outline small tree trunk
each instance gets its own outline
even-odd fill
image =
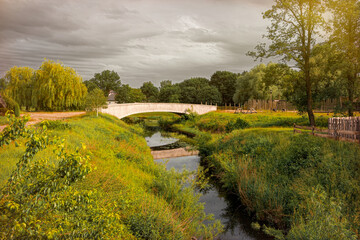
[[[96,114],[98,118],[98,108],[96,108]]]
[[[353,114],[353,109],[354,93],[354,84],[355,86],[354,82],[355,82],[352,76],[349,75],[348,78],[348,95],[349,99],[348,108],[348,113],[349,117],[352,117],[354,113]]]
[[[307,109],[309,121],[311,126],[315,126],[315,119],[312,107],[313,102],[312,99],[311,87],[310,74],[310,70],[309,63],[307,62],[304,64],[309,67],[305,68],[305,77],[306,85],[307,103]]]

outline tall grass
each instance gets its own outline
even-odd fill
[[[294,135],[288,131],[280,129],[248,129],[246,130],[238,130],[223,136],[219,140],[200,142],[200,151],[207,156],[205,160],[221,184],[227,191],[236,193],[248,210],[254,214],[259,221],[266,221],[273,227],[289,231],[288,239],[342,239],[327,236],[343,236],[343,239],[354,239],[356,234],[360,229],[359,215],[360,205],[360,176],[359,172],[360,164],[360,148],[354,144],[313,137],[308,135]],[[314,238],[307,236],[319,236]],[[271,232],[267,227],[267,232]]]
[[[95,170],[75,186],[78,191],[92,190],[95,194],[95,201],[98,211],[103,211],[103,219],[109,219],[104,228],[102,238],[123,239],[190,239],[194,237],[202,237],[206,239],[211,239],[221,231],[220,223],[216,222],[206,226],[202,223],[210,218],[204,213],[202,204],[198,202],[198,198],[192,186],[183,182],[183,176],[173,172],[167,172],[164,167],[155,164],[145,140],[139,133],[143,133],[141,128],[130,126],[110,115],[101,115],[97,117],[92,114],[67,121],[66,123],[54,122],[48,123],[50,133],[52,137],[66,138],[66,149],[73,150],[85,144],[91,155],[90,163]],[[10,175],[15,166],[19,156],[24,148],[11,145],[0,149],[0,188]],[[51,159],[53,152],[49,149],[38,154],[37,159]]]

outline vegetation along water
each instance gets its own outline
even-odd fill
[[[188,133],[197,137],[187,140],[197,145],[202,157],[202,165],[208,168],[213,179],[220,185],[221,189],[236,196],[237,205],[245,206],[247,211],[253,218],[252,227],[273,236],[277,239],[357,239],[360,225],[359,220],[359,166],[359,147],[355,144],[319,138],[304,134],[294,134],[291,127],[291,122],[308,124],[307,119],[288,113],[284,117],[278,114],[240,115],[217,112],[199,116],[192,114],[181,118],[167,119],[161,119],[160,124],[170,129]],[[317,114],[316,119],[328,118]]]
[[[11,125],[1,133],[0,144],[0,159],[7,159],[0,162],[0,184],[1,188],[0,203],[0,239],[37,239],[41,238],[48,239],[76,238],[85,239],[188,239],[195,238],[212,239],[222,230],[219,222],[212,221],[210,216],[205,214],[198,195],[194,193],[195,182],[187,175],[165,170],[165,167],[155,164],[145,140],[142,135],[142,128],[132,127],[120,120],[108,115],[86,115],[66,122],[58,121],[48,121],[42,123],[35,128],[25,128],[24,124],[27,119],[11,118]]]

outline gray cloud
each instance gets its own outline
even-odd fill
[[[115,70],[119,73],[123,82],[138,88],[145,81],[152,81],[157,84],[161,81],[167,79],[177,82],[191,77],[200,76],[209,77],[217,70],[228,70],[238,72],[249,69],[256,64],[244,54],[261,41],[261,36],[265,31],[267,23],[262,19],[261,13],[271,6],[272,0],[148,0],[61,0],[0,0],[0,76],[14,65],[38,68],[44,58],[61,61],[66,65],[75,68],[85,80],[91,78],[94,73],[107,69]]]

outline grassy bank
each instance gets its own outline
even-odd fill
[[[355,235],[360,229],[360,222],[358,221],[360,206],[359,186],[360,180],[359,170],[360,166],[360,148],[353,144],[323,139],[301,134],[296,136],[287,131],[270,129],[248,129],[235,131],[217,140],[207,142],[200,146],[203,155],[207,155],[206,160],[215,175],[227,190],[236,194],[249,211],[255,214],[258,220],[269,222],[275,227],[288,231],[287,239],[356,239]]]
[[[0,204],[0,210],[3,215],[0,220],[1,236],[6,238],[12,234],[13,238],[25,236],[52,238],[77,238],[148,239],[190,239],[194,237],[203,237],[210,240],[219,230],[217,223],[207,226],[203,224],[209,217],[204,214],[202,204],[198,202],[199,196],[195,194],[191,183],[187,182],[188,176],[166,171],[164,166],[160,166],[154,163],[148,147],[144,138],[138,134],[142,129],[128,126],[123,122],[108,115],[102,115],[98,117],[88,115],[65,123],[59,122],[49,122],[47,134],[50,138],[56,137],[65,140],[64,147],[66,152],[75,152],[78,147],[85,154],[90,154],[88,163],[92,170],[82,179],[73,183],[62,191],[58,190],[52,194],[46,195],[40,203],[34,200],[45,193],[28,193],[12,192],[1,199]],[[0,188],[9,188],[7,180],[12,173],[26,148],[24,144],[27,140],[23,139],[16,142],[22,146],[18,147],[12,144],[0,148]],[[42,163],[45,167],[40,172],[45,176],[51,175],[51,169],[58,169],[61,165],[52,151],[57,147],[50,146],[36,154],[30,172],[38,172],[36,163]],[[14,209],[9,207],[9,202],[17,203],[22,202]],[[26,206],[30,206],[31,213],[25,218]],[[32,189],[34,183],[30,183],[21,191]],[[82,157],[75,155],[74,161]],[[15,221],[7,221],[10,217]],[[74,199],[70,196],[80,196]],[[86,147],[85,151],[82,144]]]
[[[203,162],[208,167],[219,184],[229,193],[237,195],[241,204],[262,224],[254,223],[254,227],[262,230],[279,239],[354,239],[359,238],[360,224],[359,218],[360,204],[360,150],[357,144],[347,143],[300,134],[293,135],[291,126],[294,122],[305,126],[308,122],[300,116],[285,114],[266,114],[240,115],[228,113],[213,112],[185,121],[178,121],[173,128],[191,132],[197,135],[194,139],[203,157]],[[325,119],[320,121],[327,122],[326,117],[316,116]]]

